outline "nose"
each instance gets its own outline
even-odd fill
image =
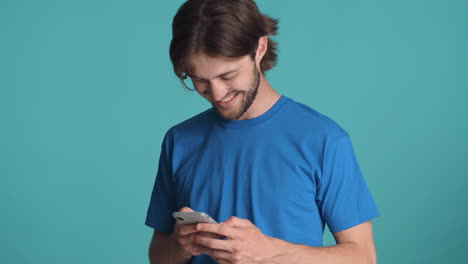
[[[222,99],[228,94],[229,90],[228,86],[223,82],[220,80],[215,79],[210,82],[210,87],[213,100],[218,101]]]

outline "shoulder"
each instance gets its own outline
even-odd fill
[[[294,99],[289,98],[288,106],[284,112],[285,116],[289,121],[290,124],[297,130],[307,134],[312,135],[316,138],[331,137],[337,138],[345,136],[348,136],[348,132],[333,119],[308,105],[294,100]]]
[[[213,124],[216,117],[214,108],[210,108],[175,125],[168,129],[165,136],[166,140],[173,140],[174,138],[178,138],[190,136],[196,136],[197,134],[201,134]]]

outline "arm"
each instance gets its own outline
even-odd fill
[[[224,223],[220,224],[197,224],[197,230],[204,232],[210,232],[225,236],[227,240],[212,239],[195,235],[194,242],[199,245],[199,250],[204,253],[209,255],[219,263],[265,263],[326,264],[330,263],[337,264],[376,264],[376,258],[375,248],[373,239],[371,222],[369,221],[343,231],[333,233],[338,245],[327,247],[314,247],[290,243],[286,241],[264,235],[259,229],[248,220],[233,217]]]
[[[150,244],[149,251],[149,259],[151,264],[167,263],[178,264],[185,264],[190,260],[191,256],[183,256],[178,253],[177,246],[174,239],[167,233],[160,232],[155,230]]]
[[[337,264],[373,264],[377,263],[376,251],[372,231],[372,223],[369,221],[343,231],[339,232],[333,234],[338,245],[326,247],[313,247],[302,245],[294,244],[281,240],[273,238],[273,244],[279,249],[273,260],[278,259],[277,263],[301,263],[316,264],[314,263],[326,264],[330,263]]]

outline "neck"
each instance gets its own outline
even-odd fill
[[[245,120],[255,118],[264,114],[278,101],[281,96],[277,91],[275,91],[265,78],[263,74],[261,74],[259,88],[256,96],[252,104],[249,108],[239,120]]]

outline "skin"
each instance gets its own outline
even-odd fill
[[[235,120],[243,120],[255,118],[263,114],[275,104],[279,99],[282,96],[272,88],[261,72],[260,63],[267,50],[268,41],[266,37],[260,37],[259,42],[254,62],[249,55],[238,58],[211,57],[203,53],[198,53],[194,54],[190,57],[187,69],[187,75],[191,77],[196,91],[203,97],[210,102],[220,115],[226,119]],[[222,107],[220,101],[229,97],[234,92],[239,92],[235,107],[227,109]],[[249,94],[252,97],[249,103]]]
[[[202,254],[207,254],[219,263],[224,264],[284,263],[331,264],[376,264],[376,254],[371,222],[369,221],[345,230],[333,234],[337,244],[329,247],[313,247],[290,243],[286,241],[265,235],[252,223],[247,219],[243,219],[233,216],[223,223],[217,224],[204,224],[183,225],[177,222],[172,233],[168,234],[155,230],[150,246],[149,255],[151,263],[188,263],[192,257]],[[254,61],[250,56],[235,58],[210,57],[202,53],[193,54],[190,58],[187,73],[193,80],[196,91],[211,103],[223,118],[233,120],[243,120],[255,118],[265,113],[282,97],[271,86],[261,72],[260,63],[267,50],[268,42],[266,37],[260,37]],[[223,108],[219,101],[230,96],[234,92],[238,92],[239,97],[231,108]],[[194,211],[190,208],[183,207],[180,212]]]
[[[192,257],[202,254],[207,254],[220,264],[291,263],[303,264],[373,264],[377,262],[371,222],[369,221],[333,234],[337,244],[329,247],[314,247],[292,243],[263,234],[260,229],[248,220],[235,217],[231,217],[226,221],[219,224],[212,224],[202,223],[190,225],[175,224],[173,232],[169,234],[155,230],[150,246],[149,255],[151,263],[188,263]],[[184,207],[179,211],[183,212],[194,211],[188,207]]]
[[[231,95],[235,93],[238,94],[239,101],[232,107],[230,108],[223,107],[219,102],[221,100],[212,99],[209,95],[213,93],[212,90],[214,85],[211,84],[210,80],[203,79],[189,74],[197,91],[207,99],[223,118],[230,120],[238,120],[245,114],[255,100],[260,84],[260,72],[254,67],[253,77],[248,85],[248,90],[241,90],[232,88],[240,85],[235,83],[240,81],[240,68],[237,67],[232,70],[222,73],[216,78],[219,78],[224,82],[221,84],[227,87],[227,95],[222,98],[226,99]],[[198,57],[202,57],[204,55],[198,55]]]
[[[264,235],[250,220],[233,217],[220,224],[197,224],[195,228],[199,233],[194,233],[192,240],[193,246],[197,254],[201,253],[209,255],[220,264],[273,263],[318,263],[322,264],[335,263],[376,263],[375,249],[372,234],[371,222],[366,222],[341,232],[337,232],[333,234],[338,245],[327,247],[313,247],[290,243],[286,241]],[[226,240],[204,236],[202,232],[220,235],[227,238]]]

